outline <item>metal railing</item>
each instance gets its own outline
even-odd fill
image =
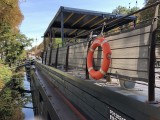
[[[126,25],[126,28],[124,26],[124,29],[117,32],[113,31],[112,32],[108,31],[106,32],[106,36],[105,36],[109,43],[111,47],[112,53],[112,57],[111,59],[112,61],[108,75],[118,76],[120,78],[118,79],[123,79],[137,83],[136,81],[143,81],[149,84],[145,84],[143,85],[148,85],[148,101],[150,102],[154,102],[155,100],[155,63],[156,59],[155,52],[156,42],[156,33],[158,21],[158,13],[159,5],[160,1],[154,3],[135,12],[110,22],[105,25],[105,30],[113,24],[117,24],[122,21],[126,18],[130,16],[151,8],[155,8],[155,12],[154,16],[149,19],[145,21],[140,22],[139,21],[137,25],[131,25],[133,26]],[[75,67],[77,68],[78,67],[82,69],[86,72],[86,79],[90,78],[89,77],[89,76],[86,64],[86,60],[87,52],[92,42],[92,40],[88,39],[88,41],[77,43],[71,45],[67,45],[62,47],[58,47],[54,49],[53,48],[51,53],[49,50],[44,52],[43,59],[43,63],[49,65],[53,66],[57,68],[58,65],[63,65],[66,71],[71,68]],[[94,57],[95,69],[99,69],[99,68],[101,64],[101,59],[103,59],[101,53],[102,49],[99,49],[95,51]],[[88,34],[93,31],[101,28],[103,26],[100,26],[96,28],[81,34],[75,37],[75,38]],[[124,34],[124,36],[120,37],[117,35],[121,35]],[[52,53],[54,53],[54,56],[52,56]],[[120,72],[121,73],[117,73],[116,71]],[[113,36],[118,36],[117,38]],[[129,29],[130,30],[126,29],[128,27]],[[121,33],[119,34],[116,33]],[[128,33],[127,35],[125,34]],[[46,56],[51,56],[49,57]]]

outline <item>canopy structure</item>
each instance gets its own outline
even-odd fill
[[[96,28],[104,23],[108,23],[111,21],[115,20],[115,19],[123,17],[125,15],[118,15],[109,13],[93,11],[80,9],[65,7],[61,6],[57,13],[49,25],[47,29],[44,34],[44,37],[49,37],[50,35],[50,33],[54,32],[54,37],[57,38],[62,38],[62,41],[64,41],[64,38],[72,38],[76,36],[78,36],[83,33],[91,30]],[[120,25],[129,23],[136,20],[136,18],[135,16],[131,16],[124,19],[124,20],[119,22],[118,24],[112,25],[106,29],[104,30],[106,31]],[[81,38],[87,37],[86,35],[82,35]],[[97,31],[100,31],[100,29],[97,29]]]

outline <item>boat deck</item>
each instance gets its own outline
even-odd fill
[[[108,83],[106,79],[104,79],[104,78],[97,81],[91,78],[90,79],[86,79],[85,76],[85,71],[82,69],[71,69],[66,72],[65,71],[63,67],[59,67],[59,71],[60,70],[73,76],[81,78],[81,79],[92,83],[98,86],[101,86],[105,88],[105,87],[116,88],[117,90],[116,92],[120,93],[124,95],[135,95],[140,97],[141,96],[146,96],[144,97],[148,98],[148,86],[146,82],[138,81],[136,81],[135,88],[133,89],[124,89],[120,87],[120,83],[118,78],[117,80],[114,76],[111,76],[111,81],[109,82]],[[156,81],[155,95],[156,101],[160,102],[160,74],[156,73],[155,76],[156,76],[156,80],[155,83]],[[147,100],[148,99],[144,100],[147,101]]]

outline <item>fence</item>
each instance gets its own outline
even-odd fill
[[[129,32],[123,33],[117,35],[106,37],[110,45],[112,53],[111,59],[111,63],[109,71],[109,73],[113,75],[117,75],[125,77],[129,76],[133,80],[137,80],[148,81],[148,72],[147,68],[149,63],[148,64],[149,54],[149,40],[151,25],[148,26],[143,28],[136,29]],[[77,67],[85,69],[86,67],[86,59],[89,41],[76,44],[72,45],[69,46],[68,61],[68,66],[71,67]],[[66,63],[67,47],[60,47],[60,48],[52,50],[51,62],[50,65],[55,65],[57,58],[57,65],[64,65],[64,67],[66,67]],[[95,68],[98,69],[101,65],[101,61],[103,58],[101,47],[95,50],[94,57]],[[48,60],[49,62],[49,55],[50,53],[48,49],[46,64],[49,65]],[[56,53],[58,54],[56,58]],[[57,52],[58,49],[58,53]]]

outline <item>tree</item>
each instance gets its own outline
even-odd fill
[[[3,31],[1,32],[0,41],[0,53],[2,57],[2,55],[5,56],[5,61],[6,63],[10,63],[11,66],[11,62],[15,62],[23,52],[25,48],[26,47],[30,45],[31,45],[31,43],[32,39],[27,38],[25,35],[18,32],[19,33],[16,33],[12,30],[10,26],[5,25]]]
[[[5,55],[6,57],[5,61],[10,63],[10,66],[12,61],[13,63],[23,54],[25,47],[30,46],[28,45],[32,45],[31,44],[32,39],[28,39],[25,35],[21,34],[16,34],[16,35],[12,37],[14,38],[6,41],[7,43],[7,47],[5,53],[7,54]]]
[[[111,12],[114,14],[128,14],[130,11],[128,8],[121,6],[119,6]]]
[[[130,9],[129,12],[130,13],[132,13],[140,9],[138,7],[134,7]]]
[[[1,0],[0,3],[0,25],[3,25],[1,24],[6,23],[10,26],[16,30],[17,30],[18,26],[19,26],[23,19],[23,16],[20,10],[19,5],[19,0]]]
[[[117,8],[113,10],[112,13],[115,14],[119,14],[126,15],[134,12],[140,9],[138,7],[134,7],[130,9],[122,6],[117,6],[119,7],[115,7]],[[122,30],[130,28],[133,28],[133,23],[128,23],[130,24],[124,24],[126,25],[119,26],[109,31],[107,34],[120,32]],[[138,16],[138,14],[134,15],[137,16]]]
[[[138,7],[134,7],[130,9],[122,6],[119,6],[111,12],[114,14],[124,14],[124,15],[135,12],[136,11],[140,9]]]
[[[11,62],[14,62],[23,55],[25,47],[31,45],[31,43],[32,39],[27,38],[25,35],[21,34],[19,30],[19,26],[21,23],[23,19],[23,16],[20,10],[19,5],[19,0],[1,0],[0,3],[0,52],[1,58],[5,58],[5,62],[10,64],[11,66]]]
[[[155,7],[151,7],[151,8],[145,10],[140,13],[140,20],[143,21],[147,21],[145,20],[149,21],[152,21],[153,16],[154,18]],[[144,3],[145,1],[145,6],[147,6],[157,1],[158,0],[145,0]]]
[[[157,1],[158,0],[144,0],[146,6],[147,5],[152,4],[153,3]]]

